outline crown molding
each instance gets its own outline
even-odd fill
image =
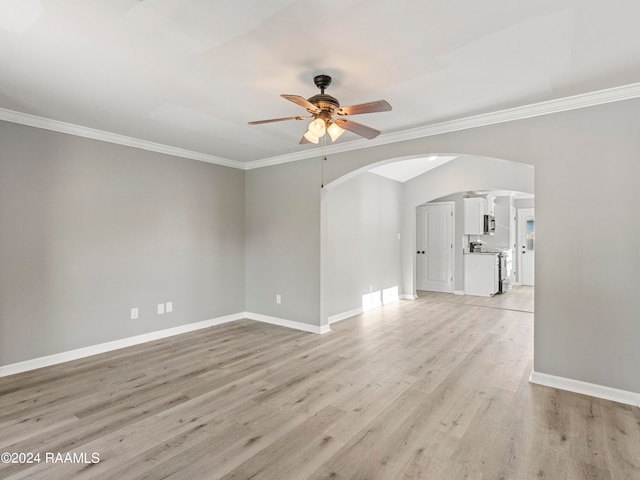
[[[324,152],[321,148],[253,161],[246,164],[245,169],[247,170],[285,163],[331,154],[339,153],[432,136],[468,129],[519,120],[626,100],[640,97],[640,83],[626,85],[577,95],[473,116],[381,135],[373,140],[359,140],[337,145],[332,145],[325,147]]]
[[[245,163],[189,150],[139,139],[118,134],[42,117],[0,108],[0,120],[6,121],[67,134],[145,150],[219,165],[245,170]]]
[[[242,162],[175,147],[51,119],[0,108],[0,120],[11,122],[131,147],[214,164],[244,170],[249,170],[329,155],[443,134],[463,130],[535,117],[632,99],[640,97],[640,82],[632,84],[557,99],[439,123],[380,135],[372,140],[361,139],[339,144],[328,145],[324,148],[316,148],[248,162]]]

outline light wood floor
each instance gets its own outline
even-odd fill
[[[335,324],[331,333],[321,336],[249,321],[241,321],[40,370],[0,379],[0,452],[68,452],[99,453],[100,463],[35,464],[29,465],[0,464],[0,478],[75,479],[372,479],[487,480],[510,479],[606,480],[640,479],[640,409],[529,384],[528,380],[532,367],[533,289],[521,286],[500,297],[482,298],[421,292],[417,301],[402,301]]]

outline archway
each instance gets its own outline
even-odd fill
[[[415,275],[416,210],[417,206],[453,193],[477,189],[508,190],[533,193],[533,166],[494,158],[449,153],[427,153],[422,156],[393,158],[372,164],[349,173],[333,181],[323,189],[321,204],[322,219],[321,234],[321,321],[323,326],[334,320],[357,314],[362,307],[362,298],[371,293],[379,293],[381,301],[384,292],[393,289],[394,269],[398,272],[397,295],[402,298],[416,298]],[[369,171],[381,165],[401,162],[421,157],[426,160],[434,156],[456,157],[403,183],[386,180],[391,186],[385,191]],[[396,219],[385,219],[393,224],[388,228],[379,230],[379,237],[371,240],[372,245],[365,241],[374,229],[365,224],[372,216],[372,207],[384,204],[385,198],[397,205]],[[388,238],[397,234],[398,250],[397,270],[392,262],[387,262],[378,269],[367,264],[369,260],[380,263],[381,254],[386,251],[393,255],[393,246]],[[336,230],[349,225],[351,238],[336,236]],[[392,213],[385,206],[383,214],[389,218]],[[344,267],[341,275],[335,271],[338,265]],[[349,215],[354,215],[353,224],[349,224]],[[340,296],[340,302],[335,301],[336,291]],[[367,180],[362,180],[366,174]]]

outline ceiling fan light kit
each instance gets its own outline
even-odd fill
[[[319,142],[319,137],[318,137],[314,135],[309,131],[307,131],[303,136],[304,139],[311,143],[318,144]]]
[[[308,132],[316,137],[321,138],[325,134],[326,130],[325,119],[317,118],[309,124],[308,128]]]
[[[318,75],[314,77],[314,84],[320,89],[320,93],[313,96],[308,99],[296,95],[282,94],[282,97],[304,108],[309,112],[310,116],[299,116],[247,122],[251,125],[291,120],[313,119],[308,126],[308,131],[303,135],[300,144],[309,143],[318,144],[320,139],[328,133],[333,143],[347,130],[368,139],[372,139],[378,136],[381,132],[372,128],[341,117],[359,114],[389,111],[393,108],[387,101],[381,100],[344,107],[340,107],[339,101],[334,97],[325,93],[325,89],[331,84],[332,78],[327,75]]]
[[[343,134],[345,130],[337,125],[335,122],[331,122],[331,123],[327,128],[327,134],[328,132],[332,141],[333,142],[334,142]]]

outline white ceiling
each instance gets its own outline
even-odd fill
[[[404,183],[413,178],[427,172],[456,158],[456,156],[433,155],[426,158],[422,157],[397,161],[389,163],[368,170],[372,173]]]
[[[325,73],[335,78],[328,92],[347,105],[386,98],[393,107],[393,111],[359,116],[353,119],[389,134],[489,112],[635,83],[640,80],[640,3],[636,0],[486,0],[266,0],[0,0],[0,108],[60,121],[239,162],[248,162],[303,152],[317,147],[297,144],[306,128],[305,123],[296,121],[250,126],[246,121],[306,114],[305,110],[279,96],[284,93],[310,97],[318,92],[312,81],[314,74]],[[337,142],[346,144],[360,138],[347,131]]]

